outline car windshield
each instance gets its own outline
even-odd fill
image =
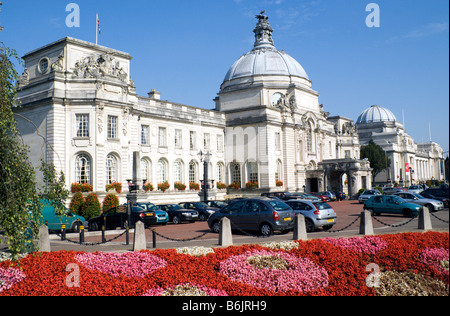
[[[178,210],[183,208],[179,205],[177,204],[169,204],[171,205],[167,205],[167,208],[170,210]]]
[[[374,190],[367,190],[363,192],[363,195],[375,195],[376,193],[376,191]]]
[[[203,208],[207,208],[208,206],[206,203],[202,202],[197,202],[193,203],[196,207]]]
[[[313,203],[317,208],[319,210],[331,209],[331,206],[328,204],[324,202],[315,202]]]
[[[273,207],[275,211],[280,211],[289,209],[290,207],[286,204],[282,202],[273,200],[274,201],[269,201],[269,204]]]
[[[149,211],[157,211],[159,210],[157,206],[151,203],[145,203],[147,204],[138,205],[138,206],[143,208]]]
[[[393,200],[396,202],[401,203],[399,204],[407,203],[404,199],[398,196],[393,196]]]

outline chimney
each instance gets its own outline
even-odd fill
[[[161,96],[161,93],[157,91],[154,89],[152,89],[151,92],[148,93],[149,98],[155,100],[160,100]]]

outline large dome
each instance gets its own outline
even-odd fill
[[[254,76],[267,75],[293,76],[303,78],[309,80],[308,76],[304,69],[296,60],[286,53],[275,48],[272,37],[273,30],[268,21],[268,17],[263,12],[257,16],[258,23],[254,31],[255,35],[255,40],[254,49],[240,58],[233,65],[229,70],[223,82],[235,79]]]
[[[286,53],[276,49],[265,48],[267,49],[255,49],[241,57],[229,70],[224,80],[226,81],[249,76],[270,75],[296,76],[310,80],[304,69],[296,60]]]
[[[359,117],[356,124],[363,124],[379,122],[396,122],[397,120],[394,114],[389,110],[385,108],[378,105],[375,105],[365,110]]]

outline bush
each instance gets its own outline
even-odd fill
[[[86,197],[85,202],[83,206],[82,216],[87,220],[88,220],[94,217],[101,215],[101,205],[98,198],[97,194],[93,193],[91,193]]]
[[[107,211],[112,208],[119,206],[120,203],[118,197],[114,194],[108,194],[104,199],[102,204],[102,208],[103,212]]]
[[[78,193],[75,193],[71,200],[69,208],[72,213],[76,215],[81,215],[82,213],[83,203],[84,205],[85,200],[81,192],[76,192]]]

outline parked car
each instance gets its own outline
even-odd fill
[[[156,212],[152,211],[147,211],[142,208],[133,205],[131,212],[130,220],[129,224],[128,222],[127,205],[121,205],[104,212],[101,216],[95,217],[88,221],[88,226],[90,231],[95,231],[100,230],[104,224],[104,217],[106,217],[106,225],[105,230],[113,230],[117,228],[125,228],[127,223],[128,223],[128,227],[133,228],[138,221],[142,221],[146,227],[156,224],[157,222]]]
[[[424,197],[437,200],[443,202],[445,207],[449,207],[449,189],[442,188],[429,188],[420,194]]]
[[[340,201],[342,201],[346,199],[347,198],[346,194],[340,191],[332,191],[335,195],[337,200]]]
[[[134,205],[142,208],[147,211],[152,211],[156,213],[157,224],[163,224],[163,225],[167,224],[169,220],[169,216],[167,212],[160,210],[155,204],[147,202],[148,203],[138,203],[134,204]]]
[[[291,193],[289,192],[270,192],[268,193],[262,193],[261,196],[264,197],[272,198],[276,198],[280,200],[289,200],[298,198],[296,197]]]
[[[318,197],[324,202],[329,202],[331,200],[328,196],[319,194],[320,193],[311,192],[309,193]]]
[[[363,204],[366,201],[371,197],[377,195],[381,195],[380,191],[375,189],[376,190],[366,190],[358,197],[359,203]]]
[[[230,204],[219,211],[211,215],[208,220],[208,224],[212,231],[218,233],[220,230],[221,220],[225,217],[229,218],[232,224],[232,228],[248,231],[257,231],[264,236],[269,236],[275,231],[280,231],[285,232],[293,229],[294,225],[294,211],[284,202],[267,198],[256,198],[240,200]]]
[[[198,219],[201,221],[207,221],[211,214],[213,214],[220,209],[219,208],[213,207],[208,206],[206,203],[202,202],[185,202],[183,203],[179,203],[179,205],[183,208],[190,210],[194,210],[198,211],[199,217]]]
[[[206,202],[207,205],[211,207],[219,208],[219,209],[224,207],[228,205],[228,203],[227,202],[215,200],[216,201],[210,201]]]
[[[419,194],[424,191],[423,187],[420,185],[413,185],[409,187],[408,187],[407,191],[413,193]]]
[[[194,210],[183,209],[180,205],[176,204],[165,204],[163,205],[158,205],[159,209],[168,213],[169,219],[173,224],[179,224],[183,221],[195,222],[198,218],[198,212]]]
[[[415,204],[407,202],[399,196],[391,195],[381,195],[377,196],[374,196],[367,200],[364,205],[364,209],[370,211],[373,215],[377,215],[382,213],[397,214],[401,214],[406,217],[417,216],[419,211],[422,209],[422,206]]]
[[[423,206],[427,206],[431,212],[439,211],[445,208],[443,202],[437,200],[431,199],[426,198],[420,195],[415,193],[405,192],[402,192],[394,194],[398,196],[399,196],[405,200],[405,201]]]
[[[86,226],[87,228],[87,223],[84,217],[73,214],[69,209],[65,208],[65,215],[61,216],[56,216],[55,209],[48,200],[40,200],[43,207],[42,213],[43,217],[43,223],[47,223],[49,231],[61,231],[61,226],[66,224],[66,230],[77,233],[80,231],[80,226]]]
[[[336,195],[331,191],[322,191],[324,192],[319,192],[319,195],[326,196],[330,198],[330,201],[336,201]]]
[[[296,192],[291,194],[295,197],[297,198],[295,199],[303,200],[316,201],[320,201],[322,200],[318,197],[312,194],[307,193],[303,192]]]
[[[296,201],[293,200],[285,202],[294,210],[295,214],[301,214],[305,216],[306,226],[307,232],[314,232],[315,230],[323,228],[323,229],[328,230],[332,228],[336,224],[337,220],[337,216],[333,208],[328,204],[324,202],[318,201]]]
[[[384,189],[383,190],[383,194],[386,195],[390,195],[400,192],[404,192],[407,190],[405,189],[404,189],[396,187],[388,187]]]

